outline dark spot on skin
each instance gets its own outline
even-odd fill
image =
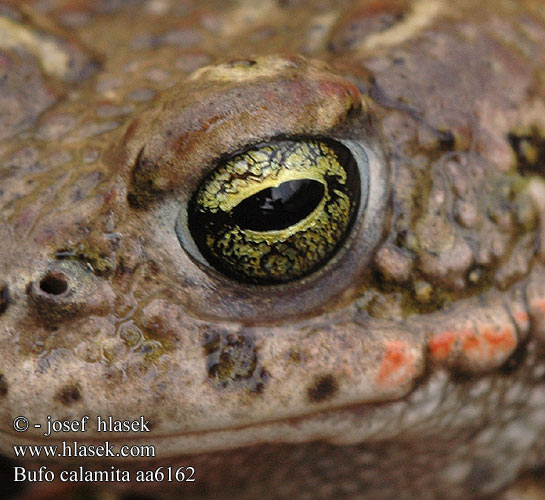
[[[372,269],[371,274],[372,279],[380,288],[383,291],[387,289],[388,280],[387,280],[379,269]]]
[[[402,230],[396,234],[395,241],[395,245],[401,248],[404,248],[407,244],[407,239],[408,231],[406,230]]]
[[[308,397],[311,402],[321,402],[329,399],[337,392],[338,388],[335,378],[331,375],[325,375],[317,380],[314,384],[308,388]]]
[[[512,354],[500,368],[500,373],[505,375],[509,375],[515,372],[523,363],[526,358],[527,352],[527,342],[521,342]]]
[[[257,65],[257,61],[256,61],[252,59],[241,59],[243,60],[238,60],[230,62],[228,66],[233,68],[240,67],[242,68],[247,67],[251,67]]]
[[[0,374],[0,397],[5,397],[8,393],[8,385],[4,375],[2,374]]]
[[[303,357],[301,353],[298,349],[294,348],[291,348],[288,353],[289,359],[295,363],[297,363],[301,362]]]
[[[455,145],[455,136],[451,131],[447,130],[438,130],[439,148],[444,151],[450,151],[454,149]]]
[[[218,331],[207,330],[203,334],[203,348],[207,357],[208,377],[222,387],[226,387],[234,383],[243,384],[253,393],[262,393],[265,384],[269,376],[265,369],[259,365],[257,351],[252,338],[244,335]]]
[[[10,301],[9,290],[8,285],[4,283],[0,283],[0,315],[6,311]]]
[[[545,135],[536,125],[522,131],[515,131],[508,134],[507,138],[516,156],[517,168],[522,175],[534,175],[545,176]]]
[[[135,209],[142,208],[146,205],[141,204],[141,199],[134,193],[128,193],[127,197],[127,201],[130,207]]]
[[[65,293],[68,289],[68,282],[66,276],[59,272],[53,272],[49,271],[40,281],[39,286],[40,290],[47,294],[52,295],[61,295]]]
[[[75,384],[71,384],[64,387],[57,393],[56,399],[60,401],[64,406],[70,406],[77,402],[81,399],[81,392],[79,386]]]
[[[353,103],[352,102],[346,111],[344,120],[357,120],[358,116],[361,112],[361,103],[357,102]]]

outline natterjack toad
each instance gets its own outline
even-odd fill
[[[124,485],[156,491],[174,487],[176,498],[255,499],[479,498],[497,492],[545,461],[545,105],[544,101],[545,17],[540,2],[401,1],[81,1],[50,1],[0,3],[0,351],[0,452],[13,460],[15,445],[71,444],[154,445],[155,458],[76,458],[22,462],[27,469],[128,469],[191,466],[196,482]],[[142,423],[149,432],[103,433],[96,418]],[[44,437],[46,422],[82,422],[88,416],[85,432],[71,427]],[[14,429],[15,417],[28,418],[29,430]]]

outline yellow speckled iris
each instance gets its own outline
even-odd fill
[[[203,181],[189,203],[188,212],[189,229],[203,257],[220,272],[240,280],[258,284],[271,284],[292,281],[315,270],[331,257],[346,235],[358,206],[360,187],[356,163],[347,148],[333,141],[323,140],[283,140],[255,146],[224,161]]]

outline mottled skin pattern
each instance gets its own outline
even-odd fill
[[[13,443],[52,443],[34,429],[19,435],[10,430],[13,416],[26,415],[33,421],[109,414],[124,419],[144,415],[152,422],[152,434],[127,440],[156,444],[160,463],[194,465],[198,482],[182,486],[174,497],[202,499],[469,499],[492,495],[545,462],[545,111],[544,99],[545,21],[541,1],[343,1],[40,0],[0,3],[0,353],[0,451],[10,457]],[[196,264],[182,248],[174,230],[179,212],[220,158],[272,138],[304,136],[350,140],[369,155],[370,197],[342,250],[320,271],[302,280],[273,288],[243,285]],[[61,437],[86,442],[105,439],[90,432]]]

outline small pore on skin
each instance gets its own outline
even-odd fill
[[[330,373],[317,379],[313,385],[309,387],[307,392],[309,400],[314,403],[325,401],[332,398],[337,391],[338,387],[337,383],[334,377]]]

